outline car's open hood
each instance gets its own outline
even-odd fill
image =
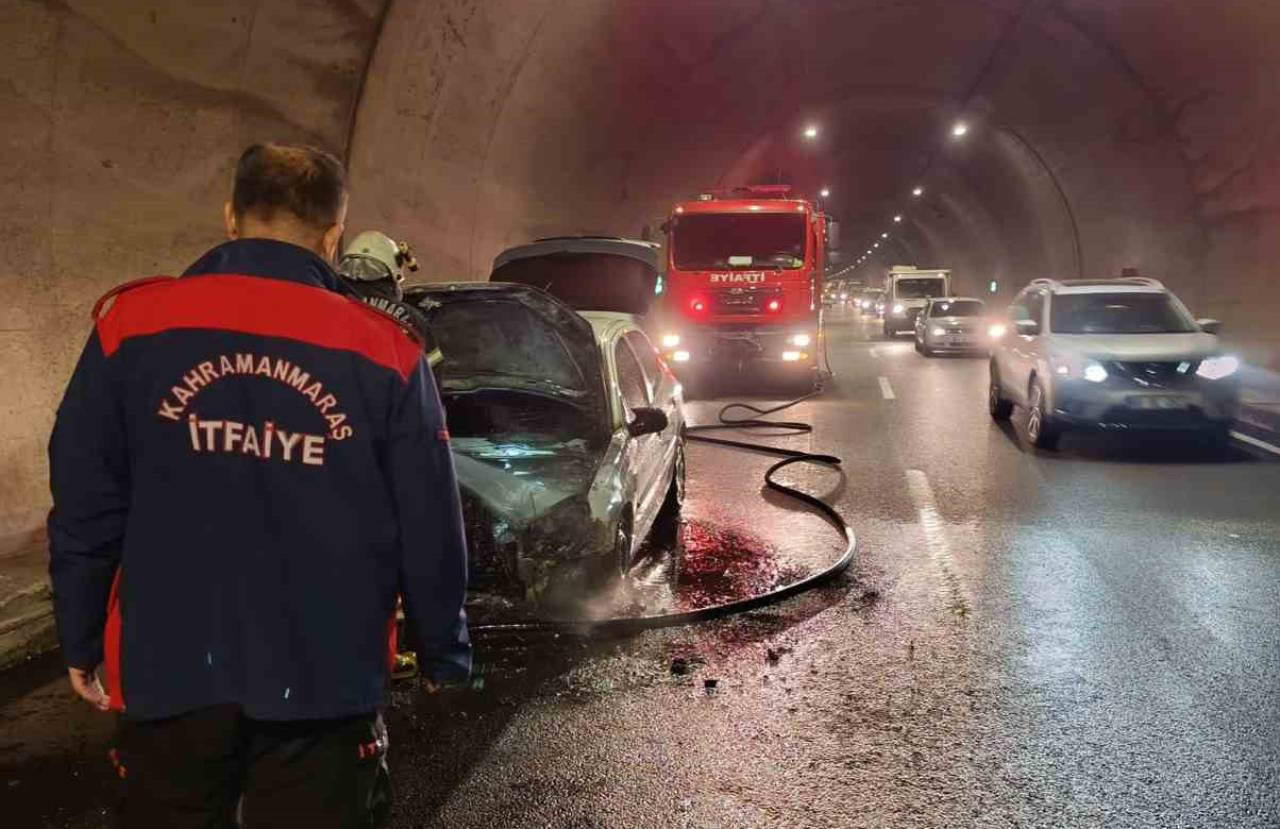
[[[406,291],[405,300],[423,311],[444,357],[436,369],[442,393],[488,388],[511,389],[540,393],[572,401],[601,413],[608,411],[599,349],[590,323],[562,302],[533,286],[477,282],[416,286]]]
[[[658,277],[658,246],[654,243],[611,237],[566,237],[542,240],[503,251],[495,260],[491,280],[531,285],[546,291],[577,310],[608,311],[642,315],[647,312],[655,296]]]

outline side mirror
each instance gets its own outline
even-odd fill
[[[638,437],[650,434],[655,434],[663,431],[668,427],[669,423],[666,413],[660,409],[645,407],[632,410],[633,419],[627,424],[627,431],[631,437]]]
[[[1197,324],[1202,331],[1206,333],[1215,335],[1219,333],[1221,328],[1221,322],[1218,320],[1205,318],[1196,320]]]
[[[1040,327],[1038,323],[1029,319],[1020,319],[1013,322],[1014,328],[1018,334],[1025,336],[1033,336],[1038,334]]]

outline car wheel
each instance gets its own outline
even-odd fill
[[[1027,421],[1026,429],[1028,438],[1034,447],[1051,451],[1057,448],[1060,438],[1060,430],[1048,415],[1046,397],[1042,384],[1037,379],[1033,384],[1029,395]]]
[[[992,418],[997,421],[1008,421],[1012,416],[1014,405],[1011,401],[1004,397],[1001,388],[998,372],[993,364],[990,368],[989,399],[989,412]]]
[[[650,536],[654,544],[665,547],[672,546],[679,540],[680,516],[686,489],[686,466],[684,441],[682,439],[677,448],[672,480]]]
[[[920,353],[925,357],[930,358],[934,356],[934,350],[926,344],[923,344],[920,349]]]

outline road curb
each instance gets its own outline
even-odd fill
[[[0,557],[0,672],[57,648],[57,642],[51,590],[47,575],[47,555],[43,549],[28,549],[20,553]]]

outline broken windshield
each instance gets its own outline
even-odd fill
[[[689,270],[746,267],[757,269],[797,269],[803,266],[806,249],[806,218],[800,214],[762,213],[689,214],[678,217],[672,229],[673,262],[676,268]]]

